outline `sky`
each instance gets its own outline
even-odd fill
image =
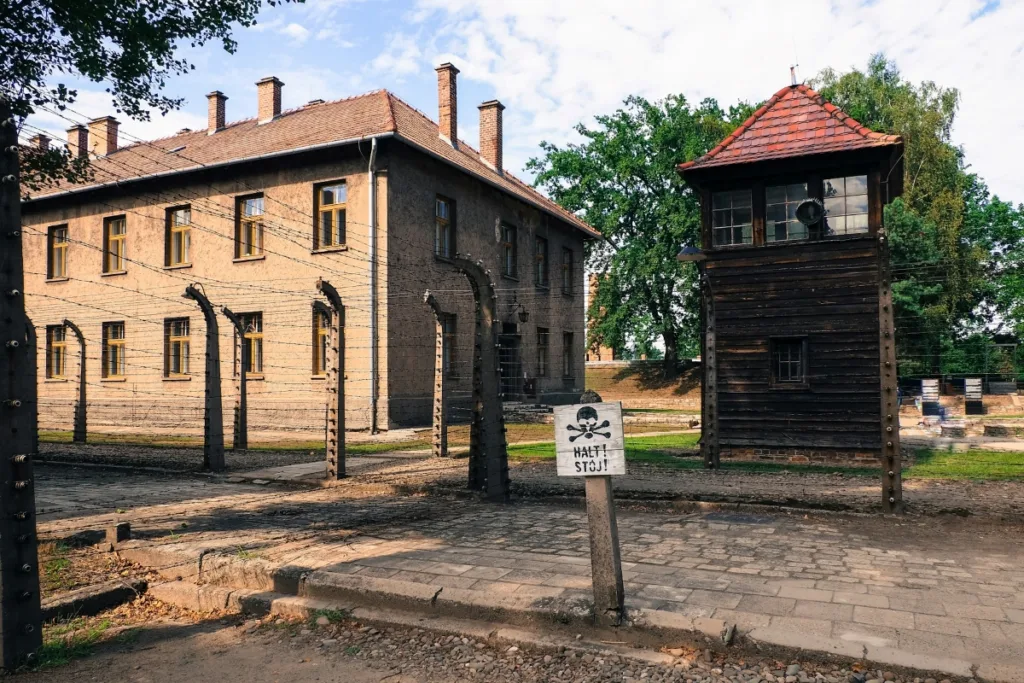
[[[194,72],[168,80],[166,94],[185,98],[183,109],[142,123],[120,116],[122,133],[146,140],[170,135],[182,128],[206,128],[206,93],[218,89],[228,95],[228,121],[256,115],[256,80],[273,75],[284,81],[283,107],[296,107],[314,98],[337,99],[384,87],[437,120],[436,65],[451,60],[459,69],[459,135],[475,146],[478,138],[478,103],[497,98],[505,105],[505,165],[514,173],[529,179],[523,168],[542,140],[558,144],[575,140],[574,125],[615,110],[629,94],[655,99],[679,92],[695,103],[712,96],[725,108],[738,101],[760,102],[788,83],[791,64],[802,82],[829,66],[841,72],[864,66],[872,53],[885,52],[912,82],[928,80],[961,90],[962,101],[953,135],[972,167],[1002,199],[1024,203],[1024,175],[1018,169],[1024,138],[1024,0],[777,0],[773,1],[605,0],[307,0],[306,4],[263,8],[256,26],[234,31],[239,50],[230,56],[217,45],[184,49],[181,54],[196,65]],[[91,117],[115,113],[102,84],[66,81],[79,88],[78,113]],[[68,122],[46,114],[32,121],[63,139]]]

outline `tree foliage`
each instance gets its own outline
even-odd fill
[[[231,35],[233,25],[252,26],[263,0],[8,0],[0,5],[0,96],[16,118],[24,119],[39,109],[62,111],[75,102],[78,92],[61,81],[71,76],[105,84],[117,111],[137,120],[148,120],[151,109],[164,113],[179,107],[183,100],[162,94],[168,78],[195,69],[191,63],[176,53],[184,44],[194,47],[218,40],[226,51],[233,54],[237,46]],[[82,180],[88,169],[84,162],[72,159],[64,149],[52,149],[47,152],[29,152],[22,160],[22,178],[27,187],[34,188],[54,179]],[[271,7],[288,0],[265,0]]]
[[[754,108],[744,103],[725,111],[711,98],[694,107],[679,95],[655,102],[632,96],[614,114],[595,117],[595,126],[579,125],[575,128],[583,141],[561,147],[545,142],[541,144],[542,155],[529,161],[527,167],[536,174],[536,183],[565,208],[578,214],[601,233],[602,239],[591,243],[587,257],[588,271],[598,274],[599,286],[592,301],[590,343],[600,342],[624,354],[657,356],[655,340],[663,342],[665,369],[674,374],[681,353],[697,353],[696,283],[693,268],[679,263],[675,258],[682,244],[699,244],[700,218],[698,199],[680,179],[675,165],[706,153],[747,118]]]
[[[811,83],[825,97],[861,123],[877,131],[902,135],[905,144],[903,196],[886,207],[885,224],[890,235],[900,372],[904,375],[932,374],[991,361],[995,349],[980,344],[978,336],[1024,334],[1024,208],[998,199],[966,164],[964,152],[951,139],[960,97],[959,91],[929,82],[911,84],[884,55],[875,55],[864,70],[822,71]],[[543,142],[542,155],[528,163],[538,183],[551,197],[599,230],[603,238],[589,247],[587,268],[599,276],[599,287],[590,309],[590,343],[600,342],[627,356],[654,351],[656,339],[664,345],[666,366],[673,369],[681,354],[697,352],[697,294],[693,269],[674,260],[680,245],[699,243],[698,201],[677,176],[675,165],[706,153],[749,115],[754,107],[743,103],[726,111],[710,98],[694,108],[680,95],[655,102],[632,96],[613,114],[595,117],[595,124],[576,126],[582,141],[561,147]]]
[[[813,82],[824,97],[873,130],[902,135],[904,142],[904,194],[885,209],[885,225],[891,237],[894,300],[901,375],[933,374],[964,366],[965,358],[981,359],[978,333],[1024,332],[1024,276],[1024,209],[992,196],[984,182],[967,168],[963,150],[952,143],[951,133],[960,99],[959,91],[927,82],[915,85],[903,79],[894,63],[879,54],[870,59],[866,71],[855,70],[841,75],[827,68]],[[946,362],[951,353],[959,360]]]

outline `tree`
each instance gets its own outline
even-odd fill
[[[941,87],[930,81],[915,85],[903,80],[895,64],[883,55],[872,56],[866,71],[855,70],[842,75],[826,68],[812,82],[822,95],[858,121],[874,130],[902,135],[904,142],[904,192],[902,198],[886,207],[885,220],[892,246],[893,290],[901,375],[935,374],[954,365],[943,361],[943,354],[959,347],[957,343],[983,330],[994,332],[1016,326],[1019,334],[1024,331],[1024,207],[1015,207],[992,196],[982,180],[967,170],[963,151],[952,143],[951,132],[960,98],[957,89]],[[960,350],[980,347],[975,340]]]
[[[620,353],[630,348],[639,353],[651,353],[656,337],[663,341],[665,374],[675,375],[681,353],[695,354],[698,348],[697,287],[694,266],[679,263],[675,258],[682,244],[700,244],[700,215],[698,199],[678,176],[675,165],[706,153],[752,113],[754,107],[743,103],[724,111],[711,98],[692,108],[683,96],[675,95],[654,103],[640,97],[629,97],[614,114],[598,116],[594,128],[580,123],[575,130],[584,140],[561,147],[547,142],[541,143],[542,155],[529,161],[526,167],[536,174],[536,184],[567,210],[574,212],[598,230],[603,237],[588,246],[587,268],[600,277],[600,285],[591,304],[591,343],[596,338]]]
[[[59,81],[71,75],[106,84],[116,110],[138,120],[148,120],[150,108],[165,113],[180,106],[183,100],[161,94],[169,76],[189,72],[195,67],[175,52],[184,43],[196,47],[218,39],[226,51],[233,54],[237,45],[230,35],[233,25],[252,26],[263,0],[10,0],[0,4],[0,97],[20,121],[41,108],[59,112],[74,103],[78,92]],[[47,151],[27,150],[21,161],[22,185],[33,190],[53,180],[82,181],[88,174],[87,160],[73,159],[64,149],[56,148]],[[273,7],[289,0],[265,0]]]

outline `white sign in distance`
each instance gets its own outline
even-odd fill
[[[557,472],[558,476],[601,476],[626,474],[621,402],[567,405],[556,407],[554,413]]]
[[[982,395],[983,391],[981,378],[965,378],[965,398],[968,400],[974,400],[978,401],[982,400]]]

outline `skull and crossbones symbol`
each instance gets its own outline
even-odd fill
[[[590,439],[597,435],[607,438],[611,438],[611,433],[598,431],[598,430],[610,427],[610,423],[607,419],[598,425],[598,413],[592,406],[584,406],[579,409],[576,417],[578,425],[567,425],[567,430],[571,432],[578,432],[574,435],[569,437],[570,443],[582,437]]]

